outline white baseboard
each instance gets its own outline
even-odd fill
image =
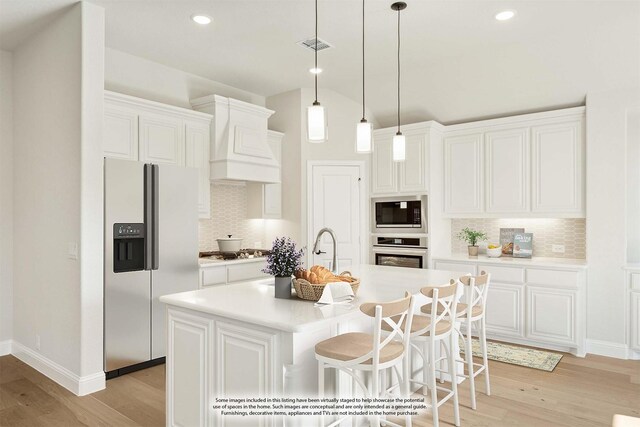
[[[12,345],[12,341],[10,340],[3,340],[5,341],[0,341],[0,356],[4,356],[10,354],[11,354]]]
[[[591,339],[587,339],[587,353],[621,359],[627,359],[629,354],[628,348],[626,344],[597,340]]]
[[[88,394],[101,390],[105,388],[105,378],[104,371],[81,377],[70,371],[66,368],[52,361],[33,350],[19,343],[12,341],[12,354],[19,359],[78,396],[82,396]]]

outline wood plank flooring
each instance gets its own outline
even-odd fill
[[[460,386],[461,426],[610,426],[614,413],[640,417],[640,361],[626,361],[591,355],[581,359],[565,354],[554,372],[550,373],[502,363],[490,361],[492,396],[484,395],[484,381],[480,378],[476,383],[478,402],[476,412],[470,409],[468,384]],[[163,426],[165,418],[165,379],[164,364],[108,381],[106,390],[79,398],[12,356],[2,356],[0,360],[0,427],[74,426]],[[440,410],[441,425],[453,425],[452,406],[447,403]],[[413,426],[420,427],[431,425],[431,415],[414,418]]]

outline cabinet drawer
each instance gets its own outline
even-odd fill
[[[636,291],[640,291],[640,273],[632,273],[631,276],[630,287],[631,285],[631,290]]]
[[[526,278],[528,284],[577,289],[578,287],[578,273],[569,271],[544,270],[540,269],[527,269]]]
[[[491,274],[491,281],[494,281],[508,283],[517,283],[519,284],[524,283],[524,269],[515,267],[506,267],[491,265],[482,264],[478,266],[478,272],[484,271]]]
[[[228,282],[236,282],[241,281],[252,280],[266,277],[269,276],[261,271],[265,266],[264,260],[259,262],[252,262],[235,265],[228,265]]]
[[[451,262],[435,261],[434,266],[435,264],[435,269],[439,270],[443,270],[457,272],[461,272],[468,273],[474,275],[476,274],[476,266],[473,264],[457,263]]]
[[[202,285],[203,287],[217,285],[226,284],[227,280],[227,273],[226,266],[222,266],[212,267],[206,267],[201,269]]]

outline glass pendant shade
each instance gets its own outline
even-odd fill
[[[309,142],[314,143],[323,143],[327,141],[328,137],[327,120],[325,108],[318,103],[315,103],[311,106],[307,107],[307,137]]]
[[[405,140],[405,136],[399,132],[393,137],[392,152],[393,161],[398,162],[405,161],[405,147],[406,145]]]
[[[370,153],[372,150],[372,124],[367,122],[368,121],[364,120],[357,124],[356,147],[356,151],[359,153]]]

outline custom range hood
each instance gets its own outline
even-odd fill
[[[213,181],[225,180],[280,183],[280,166],[269,146],[267,138],[268,125],[267,121],[274,111],[249,103],[217,95],[212,95],[191,100],[193,109],[213,115],[211,130],[210,161],[210,178]]]

